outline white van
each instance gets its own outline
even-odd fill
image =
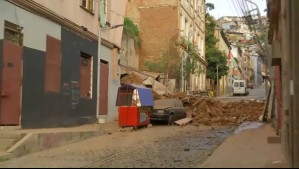
[[[246,80],[234,80],[233,85],[233,95],[248,95],[249,93],[247,89]]]

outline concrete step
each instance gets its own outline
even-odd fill
[[[25,134],[16,133],[12,133],[4,132],[6,133],[2,132],[4,133],[0,132],[0,139],[20,139],[22,136],[23,135]]]
[[[0,139],[0,151],[6,151],[7,150],[16,143],[19,139]]]
[[[11,153],[4,152],[0,151],[0,163],[8,160],[11,159],[12,155]]]

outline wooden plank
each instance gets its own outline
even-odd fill
[[[191,121],[192,121],[192,118],[187,118],[189,117],[185,118],[175,121],[176,124],[181,125],[179,126],[185,125]]]

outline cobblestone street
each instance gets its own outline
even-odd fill
[[[150,128],[141,129],[131,132],[124,132],[116,131],[108,135],[92,138],[84,141],[55,148],[36,153],[33,153],[25,156],[0,163],[0,168],[7,167],[73,167],[96,168],[131,167],[135,168],[156,167],[170,168],[197,167],[206,160],[209,155],[233,132],[233,128],[218,128],[213,130],[209,127],[197,127],[189,125],[182,128],[175,126],[158,126]]]

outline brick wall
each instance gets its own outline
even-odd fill
[[[140,32],[141,43],[140,58],[140,70],[145,69],[144,63],[149,60],[155,59],[160,56],[161,52],[168,50],[171,48],[170,46],[174,45],[178,39],[179,31],[178,6],[173,7],[167,6],[159,6],[161,7],[145,8],[140,9],[140,28],[139,26]]]

